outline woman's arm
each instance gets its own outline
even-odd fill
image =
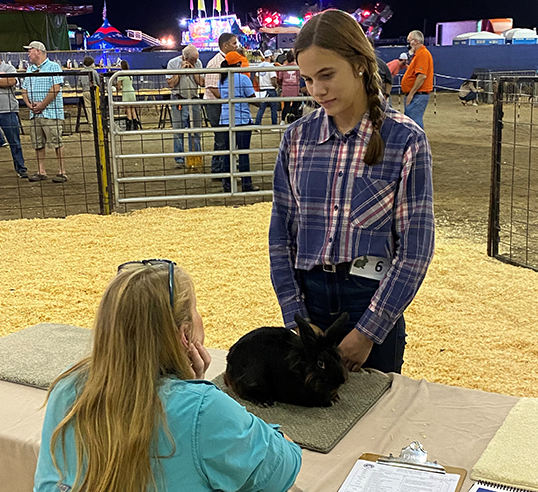
[[[232,490],[240,492],[260,491],[271,492],[283,492],[291,488],[301,467],[301,449],[295,444],[287,440],[275,426],[271,426],[249,412],[235,401],[212,385],[207,390],[199,412],[199,431],[197,435],[198,449],[197,464],[208,479],[212,490]]]
[[[288,163],[291,134],[286,132],[282,141],[276,163],[273,182],[273,206],[269,232],[269,249],[271,280],[281,308],[285,326],[289,328],[295,327],[294,314],[298,313],[308,320],[308,315],[300,287],[295,275],[296,239],[298,224],[298,210],[295,198],[293,195],[290,180]]]

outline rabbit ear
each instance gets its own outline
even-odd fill
[[[314,331],[308,322],[298,314],[295,314],[294,319],[299,329],[299,334],[305,348],[309,348],[314,346],[317,339]]]
[[[325,338],[328,345],[335,346],[339,345],[340,343],[350,331],[347,324],[349,320],[349,315],[346,311],[339,316],[339,318],[325,331]]]

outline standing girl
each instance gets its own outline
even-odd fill
[[[336,10],[328,10],[312,18],[301,30],[295,44],[296,58],[308,91],[321,107],[290,126],[282,140],[274,174],[274,196],[269,241],[272,280],[287,327],[294,327],[293,315],[297,312],[324,330],[344,311],[350,314],[349,333],[339,347],[351,370],[364,366],[386,371],[401,372],[405,342],[404,310],[413,299],[424,278],[433,254],[434,230],[431,153],[425,133],[413,121],[390,108],[381,94],[375,54],[360,26],[349,14]]]
[[[136,102],[136,94],[133,85],[133,77],[125,75],[123,76],[119,76],[117,80],[117,88],[122,91],[122,102]],[[127,131],[140,129],[141,127],[140,123],[137,117],[136,108],[133,106],[126,106],[125,108],[127,117],[126,128]],[[121,70],[129,70],[129,63],[125,60],[121,60]]]

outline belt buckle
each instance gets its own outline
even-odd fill
[[[336,265],[325,265],[325,263],[322,267],[322,269],[324,272],[331,273],[336,273]]]

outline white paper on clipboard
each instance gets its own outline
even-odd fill
[[[338,491],[341,492],[455,492],[460,478],[459,474],[443,474],[397,467],[365,460],[359,459]]]

